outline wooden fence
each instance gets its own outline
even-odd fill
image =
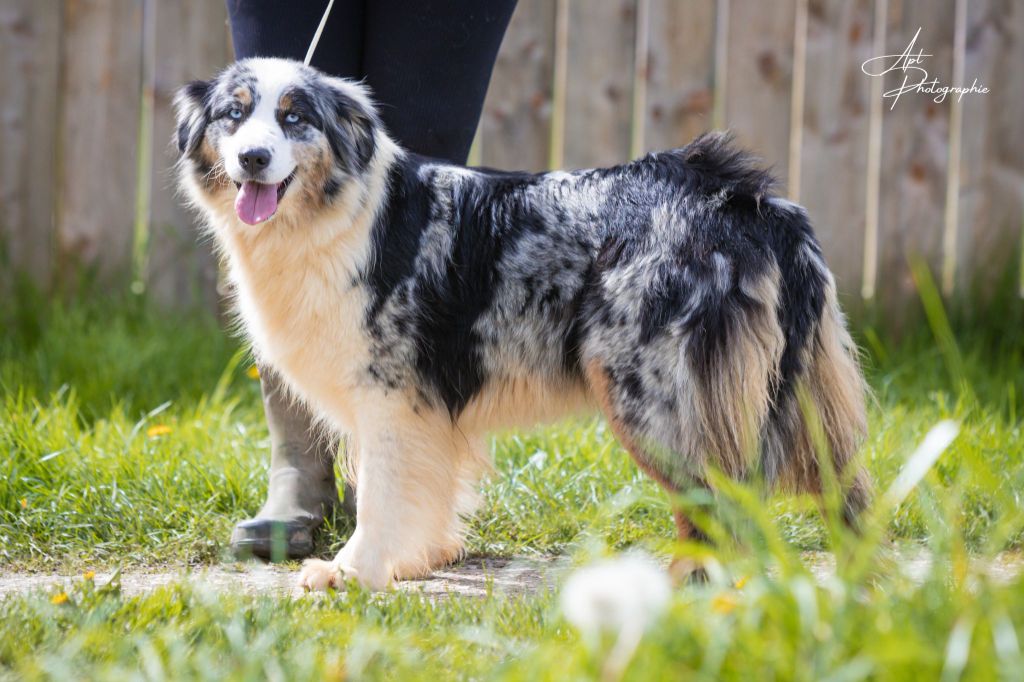
[[[991,290],[998,274],[1021,266],[1024,186],[1024,2],[1004,0],[520,0],[497,62],[471,162],[495,167],[536,170],[614,164],[649,150],[681,146],[703,130],[726,127],[777,169],[787,194],[808,207],[847,301],[874,300],[897,312],[914,294],[907,257],[919,257],[929,264],[948,296],[974,283]],[[190,78],[207,77],[230,59],[223,3],[218,0],[0,0],[0,240],[3,244],[0,291],[8,291],[15,271],[23,271],[43,287],[60,287],[86,270],[108,286],[150,290],[159,301],[178,304],[215,300],[216,266],[173,192],[170,100],[175,88]],[[869,57],[902,53],[920,27],[917,47],[930,54],[926,66],[941,82],[959,85],[976,79],[991,92],[937,103],[925,94],[905,94],[892,110],[881,94],[901,81],[898,74],[873,79],[860,71]]]

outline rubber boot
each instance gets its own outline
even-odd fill
[[[271,459],[267,500],[257,515],[236,525],[231,538],[231,550],[237,558],[250,558],[254,556],[273,561],[303,558],[312,553],[314,531],[339,504],[334,472],[334,460],[338,445],[336,441],[315,436],[311,415],[301,406],[289,400],[278,376],[270,370],[261,370],[261,387],[266,418],[271,440]],[[346,487],[345,496],[345,511],[354,510],[354,494]]]

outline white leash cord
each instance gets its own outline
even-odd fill
[[[309,66],[316,48],[320,40],[321,36],[335,0],[329,0],[327,6],[314,35],[307,51],[304,61],[304,65]]]

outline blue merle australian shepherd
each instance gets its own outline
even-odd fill
[[[376,590],[396,579],[417,577],[459,556],[477,481],[488,465],[487,432],[599,410],[641,468],[671,492],[706,484],[709,467],[741,479],[756,475],[778,488],[821,493],[821,466],[834,466],[845,486],[845,514],[851,523],[869,498],[869,479],[854,458],[865,429],[864,384],[827,267],[802,207],[771,195],[771,178],[720,135],[705,135],[691,144],[612,168],[532,174],[460,167],[411,154],[388,138],[366,88],[284,59],[253,59],[235,63],[210,82],[191,82],[178,96],[180,177],[188,197],[202,212],[229,269],[241,320],[259,361],[274,368],[328,428],[348,436],[348,458],[358,491],[356,531],[333,561],[307,561],[299,580],[307,589],[323,589],[351,577]],[[680,536],[693,538],[696,529],[677,512]]]

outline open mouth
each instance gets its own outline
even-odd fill
[[[272,218],[275,214],[279,203],[295,175],[294,171],[280,183],[261,183],[253,181],[246,181],[242,183],[235,183],[238,190],[234,206],[239,219],[250,225],[256,225]]]

